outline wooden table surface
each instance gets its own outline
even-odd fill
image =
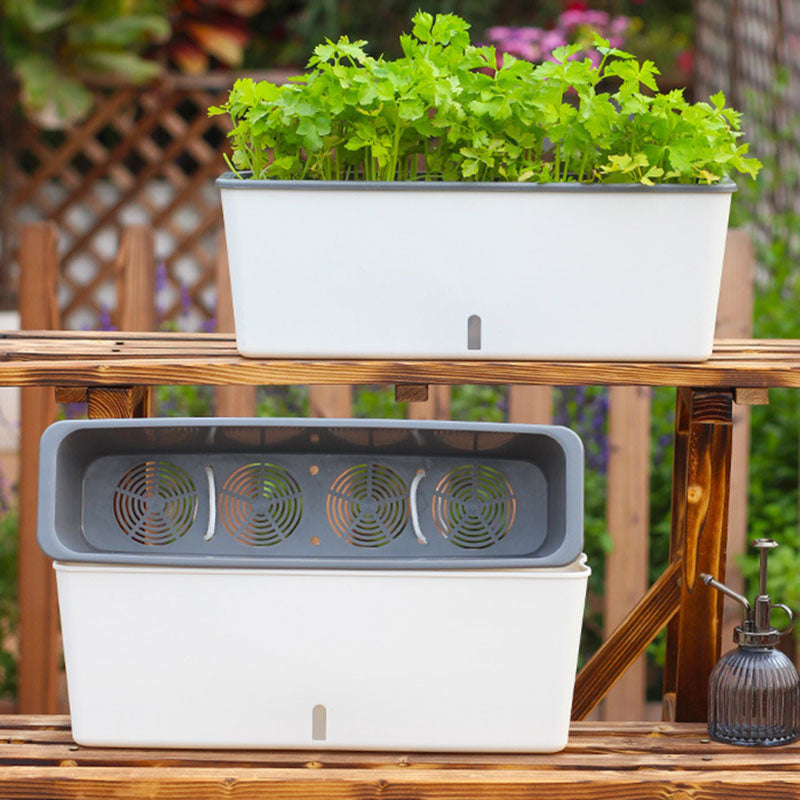
[[[718,340],[711,360],[698,363],[654,363],[526,361],[316,359],[248,359],[237,354],[233,334],[137,333],[42,331],[0,332],[0,385],[41,386],[112,386],[200,384],[213,385],[365,384],[388,383],[452,384],[475,383],[504,384],[587,385],[611,384],[626,385],[728,387],[800,387],[800,340]]]
[[[665,800],[771,800],[800,798],[800,744],[768,749],[739,748],[708,742],[704,725],[659,723],[573,723],[568,749],[558,754],[520,755],[250,751],[153,750],[79,747],[73,744],[68,717],[1,716],[0,721],[0,797],[57,800],[84,798],[169,798],[173,800],[292,798],[415,798],[461,800],[476,798],[540,798],[550,800],[624,800],[661,798]]]

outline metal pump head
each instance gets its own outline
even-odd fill
[[[772,604],[770,597],[767,593],[767,572],[769,551],[777,547],[778,543],[771,539],[756,539],[751,544],[760,551],[759,581],[759,589],[752,607],[747,598],[714,579],[711,575],[703,573],[700,576],[704,583],[714,588],[740,603],[745,613],[743,624],[735,628],[733,639],[736,644],[752,647],[764,647],[775,646],[782,636],[792,631],[794,618],[793,612],[785,604]],[[777,608],[784,611],[790,620],[788,628],[779,630],[772,626],[770,620],[770,611]]]

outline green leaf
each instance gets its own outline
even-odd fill
[[[415,37],[422,42],[428,42],[431,38],[431,30],[433,26],[434,18],[430,13],[418,11],[412,19],[413,25],[412,32]]]
[[[83,57],[84,63],[89,67],[105,74],[109,74],[121,77],[135,83],[142,83],[152,79],[161,73],[161,66],[157,63],[143,58],[131,52],[115,51],[94,51],[86,53]]]

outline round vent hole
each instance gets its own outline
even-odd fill
[[[459,467],[448,472],[438,483],[433,493],[432,512],[436,526],[443,536],[455,545],[466,549],[482,549],[490,547],[503,539],[512,527],[516,513],[516,499],[506,478],[496,469],[484,465],[474,464]]]
[[[118,483],[113,496],[113,508],[115,520],[123,532],[134,542],[146,545],[166,545],[183,536],[191,527],[197,514],[198,501],[196,487],[184,470],[168,462],[158,461],[146,461],[135,466],[125,473]]]
[[[285,468],[269,463],[253,463],[236,469],[227,479],[219,493],[219,518],[222,525],[229,534],[242,543],[253,546],[269,546],[279,544],[292,534],[300,523],[303,511],[303,499],[299,484]]]
[[[353,466],[340,474],[331,485],[327,498],[326,509],[329,522],[336,534],[350,544],[360,547],[380,547],[390,543],[402,532],[408,522],[408,489],[400,476],[390,468],[377,464],[371,463]]]

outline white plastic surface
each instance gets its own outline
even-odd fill
[[[243,355],[265,357],[510,358],[621,360],[704,360],[711,353],[731,194],[726,192],[531,192],[433,191],[221,189],[238,345]],[[481,350],[468,349],[467,321],[472,314],[481,318]]]
[[[569,567],[539,570],[399,572],[136,568],[56,563],[73,735],[79,744],[101,746],[322,748],[550,752],[566,745],[587,579],[590,573],[584,558]],[[312,739],[314,707],[325,706],[325,739]]]

